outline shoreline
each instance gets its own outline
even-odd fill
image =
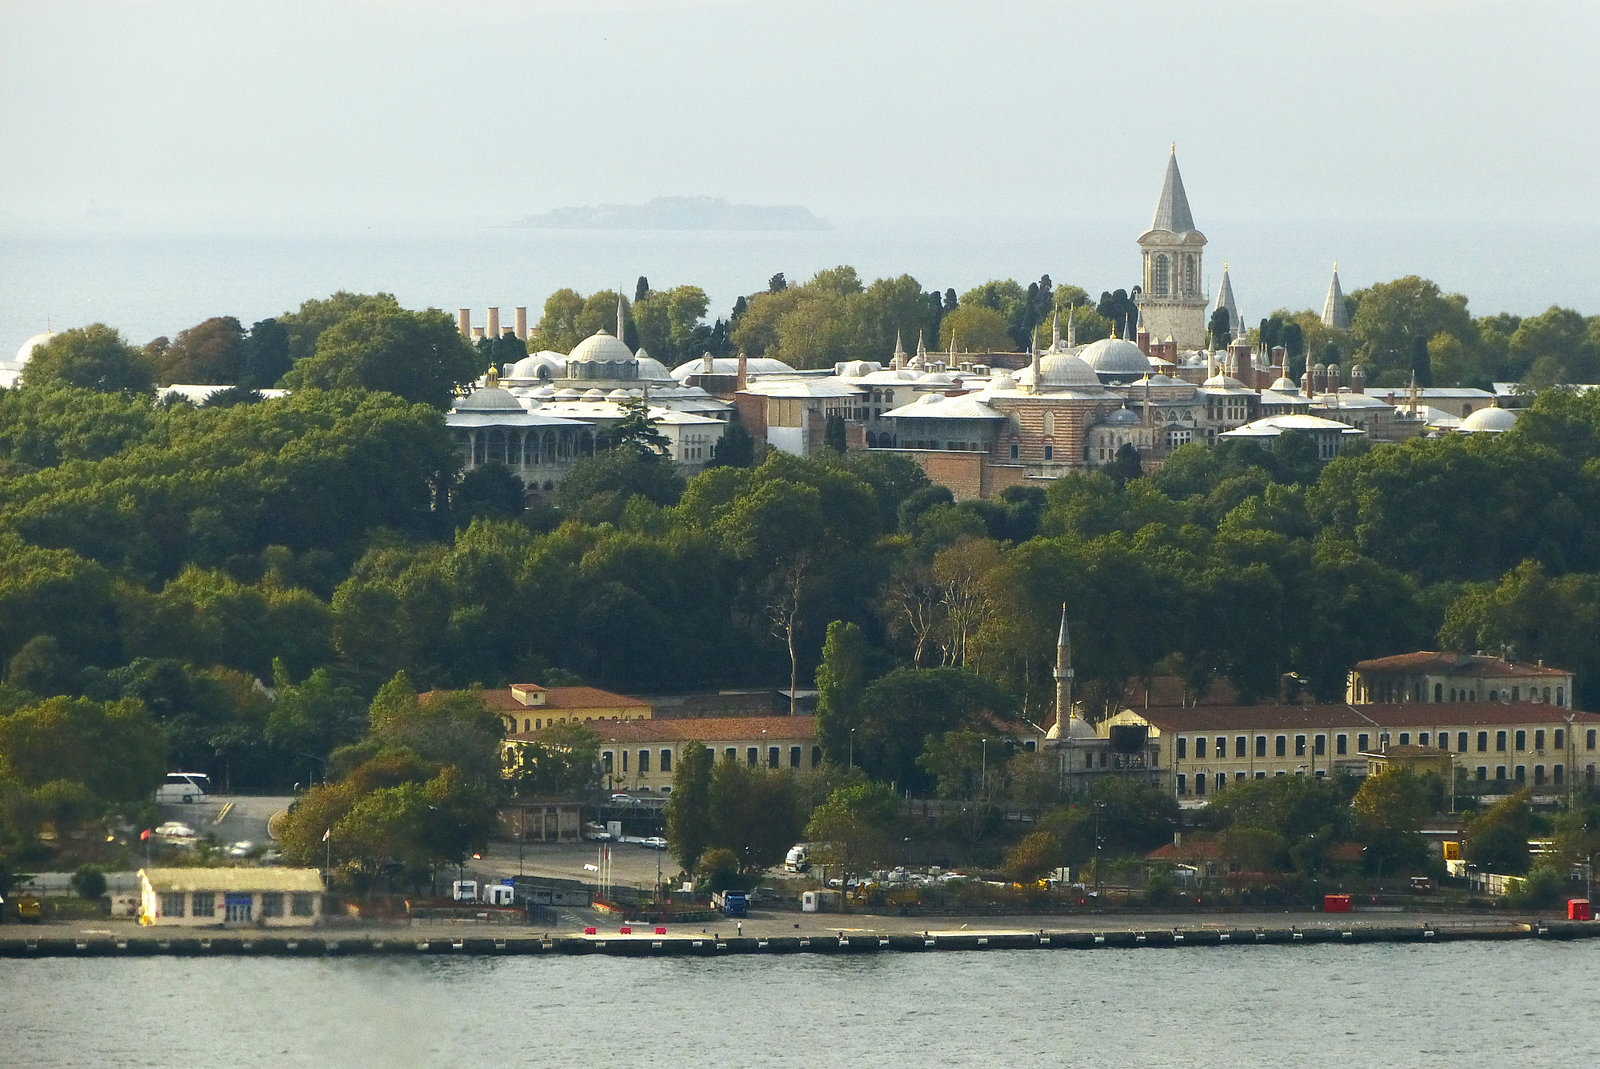
[[[1073,927],[1060,926],[1060,918],[1007,918],[1011,924],[949,927],[952,918],[906,918],[851,914],[829,916],[841,923],[821,926],[808,914],[806,929],[760,916],[745,921],[750,933],[740,935],[735,918],[726,918],[734,932],[621,924],[593,928],[593,934],[454,923],[290,929],[156,928],[126,925],[126,931],[53,924],[5,929],[0,935],[0,958],[200,956],[328,957],[340,956],[578,956],[592,954],[632,957],[762,955],[977,951],[1003,949],[1120,949],[1532,940],[1600,939],[1600,924],[1533,917],[1448,917],[1443,920],[1348,916],[1332,920],[1323,914],[1223,916],[1211,923],[1156,924],[1156,918],[1074,918]]]

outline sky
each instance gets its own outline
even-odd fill
[[[1592,0],[994,0],[934,3],[906,0],[0,0],[0,225],[63,226],[106,218],[159,226],[303,226],[509,220],[567,205],[641,202],[660,195],[712,195],[752,204],[803,204],[825,218],[958,217],[1146,218],[1169,144],[1175,142],[1200,228],[1208,219],[1435,220],[1556,223],[1592,208],[1600,151],[1591,110],[1600,96],[1600,4]]]

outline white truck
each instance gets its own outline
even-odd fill
[[[785,870],[798,873],[806,871],[809,867],[808,844],[800,843],[791,847],[786,856],[784,864]]]

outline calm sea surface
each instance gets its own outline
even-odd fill
[[[1408,1066],[1576,1067],[1594,1065],[1600,1042],[1594,983],[1600,972],[1600,940],[1569,943],[1466,943],[1418,946],[1253,947],[1123,951],[999,951],[841,959],[812,956],[705,961],[592,958],[8,960],[0,963],[0,1065],[11,1067],[560,1065],[565,1066],[882,1066],[1065,1065],[1086,1067],[1323,1066],[1346,1068]]]
[[[800,282],[822,268],[851,263],[865,280],[909,272],[927,288],[964,290],[992,278],[1036,279],[1042,274],[1098,292],[1135,284],[1139,267],[1136,238],[1147,219],[1129,220],[1068,219],[839,221],[833,230],[791,233],[729,232],[563,231],[485,227],[436,228],[423,232],[358,230],[308,233],[154,233],[129,230],[57,232],[0,227],[0,355],[7,359],[34,333],[106,321],[136,344],[176,332],[214,315],[234,315],[247,325],[338,290],[393,292],[406,307],[473,308],[479,325],[486,305],[499,305],[508,324],[512,306],[527,305],[535,318],[552,290],[620,288],[631,294],[639,274],[661,288],[692,282],[708,291],[712,316],[726,316],[736,295],[762,290],[775,271]],[[1333,260],[1339,260],[1346,290],[1415,272],[1470,297],[1472,312],[1536,313],[1554,303],[1600,314],[1600,295],[1591,272],[1577,270],[1571,250],[1600,243],[1600,224],[1557,225],[1420,221],[1282,221],[1200,219],[1208,237],[1205,285],[1214,293],[1224,261],[1230,261],[1232,285],[1242,312],[1252,322],[1280,307],[1321,309]]]

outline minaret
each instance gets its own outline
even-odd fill
[[[1058,739],[1065,740],[1071,737],[1070,726],[1074,718],[1072,711],[1072,695],[1074,676],[1071,655],[1071,644],[1067,618],[1067,606],[1063,603],[1057,650],[1057,660],[1054,674],[1056,689],[1056,723]]]
[[[1052,333],[1051,352],[1059,352],[1061,349],[1061,333],[1058,312],[1053,312],[1052,317]]]
[[[1172,334],[1180,350],[1206,348],[1206,308],[1208,303],[1202,291],[1202,258],[1207,239],[1196,229],[1176,160],[1174,144],[1158,203],[1150,228],[1138,238],[1143,262],[1141,291],[1137,299],[1141,324],[1155,336]]]
[[[624,339],[624,302],[623,298],[619,293],[617,302],[616,321],[616,338],[620,341]]]
[[[1340,286],[1337,261],[1333,266],[1333,272],[1321,319],[1322,323],[1329,328],[1343,332],[1350,330],[1350,318],[1348,304]]]
[[[901,330],[897,329],[894,348],[891,361],[891,367],[897,370],[903,367],[906,359],[906,355],[903,349]]]
[[[1076,347],[1075,322],[1075,306],[1069,308],[1069,319],[1067,331],[1067,345],[1069,350]]]

